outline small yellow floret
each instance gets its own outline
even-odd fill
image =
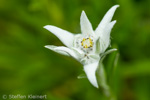
[[[83,42],[81,42],[82,47],[83,46]]]
[[[81,40],[81,45],[85,48],[89,48],[93,46],[93,42],[91,38],[90,37],[88,38],[83,38],[82,42]]]
[[[88,48],[87,44],[86,43],[85,48]]]
[[[84,42],[86,39],[84,37],[82,41]]]

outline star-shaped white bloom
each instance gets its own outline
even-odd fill
[[[115,21],[111,21],[112,18],[117,7],[119,7],[119,5],[115,5],[107,12],[102,20],[94,32],[91,24],[86,15],[84,11],[82,11],[80,19],[81,30],[81,34],[73,34],[65,30],[59,28],[55,26],[49,25],[44,26],[44,28],[48,30],[58,37],[63,43],[67,47],[61,46],[57,47],[57,46],[50,45],[46,45],[45,47],[56,52],[64,55],[71,56],[83,64],[84,68],[84,70],[88,79],[92,85],[98,88],[98,85],[96,77],[96,70],[98,66],[99,62],[101,58],[101,55],[103,55],[110,44],[110,34],[111,30],[116,22],[116,19]],[[116,50],[115,48],[114,50]]]

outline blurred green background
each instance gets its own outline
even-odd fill
[[[87,79],[77,79],[77,76],[83,73],[82,65],[78,62],[72,58],[61,55],[49,50],[43,47],[44,45],[51,44],[59,46],[63,45],[59,39],[55,36],[43,28],[44,25],[54,25],[74,33],[80,33],[80,15],[83,9],[85,11],[94,28],[95,29],[108,9],[114,5],[119,3],[120,7],[117,9],[113,19],[117,19],[117,22],[113,29],[111,33],[112,47],[110,48],[118,48],[119,58],[116,71],[113,77],[109,77],[111,86],[112,86],[119,100],[150,100],[150,0],[0,0],[0,96],[0,100],[4,100],[2,98],[3,95],[15,94],[28,95],[28,94],[47,95],[47,100],[105,100],[101,92],[92,86]],[[109,70],[113,64],[114,58],[115,60],[116,53],[112,53],[106,58],[104,62],[107,73],[109,73]],[[18,98],[14,100],[23,100]]]

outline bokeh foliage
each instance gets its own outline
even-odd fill
[[[149,100],[150,96],[150,35],[150,0],[0,0],[0,94],[1,98],[3,94],[26,94],[46,94],[48,99],[49,100],[105,100],[101,93],[89,83],[87,79],[77,79],[77,76],[83,72],[81,64],[72,58],[67,57],[53,52],[43,47],[48,44],[58,45],[63,45],[58,38],[43,28],[43,26],[49,24],[57,26],[74,33],[80,33],[80,27],[79,22],[81,11],[85,10],[86,13],[92,24],[94,29],[95,29],[106,12],[110,7],[116,4],[120,5],[115,14],[113,19],[117,19],[117,22],[113,29],[111,33],[111,38],[112,42],[111,48],[118,48],[119,58],[116,71],[113,77],[109,77],[110,83],[118,97],[118,100]],[[109,73],[111,69],[111,66],[113,66],[116,53],[112,53],[104,60],[104,64],[107,72]]]

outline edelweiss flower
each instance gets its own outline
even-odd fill
[[[46,45],[45,47],[58,53],[65,55],[70,56],[74,58],[83,64],[85,73],[86,73],[87,77],[92,85],[98,88],[98,85],[96,77],[96,70],[98,66],[102,55],[103,55],[110,44],[110,34],[111,30],[116,22],[117,21],[112,21],[111,23],[111,20],[117,7],[119,7],[119,5],[115,5],[108,11],[98,26],[95,31],[93,29],[91,24],[86,15],[84,11],[82,11],[80,19],[81,30],[81,34],[73,34],[67,31],[51,25],[47,25],[43,27],[48,30],[58,37],[63,43],[67,47],[61,46],[57,47],[57,46],[50,45]],[[116,50],[115,48],[114,50]]]

